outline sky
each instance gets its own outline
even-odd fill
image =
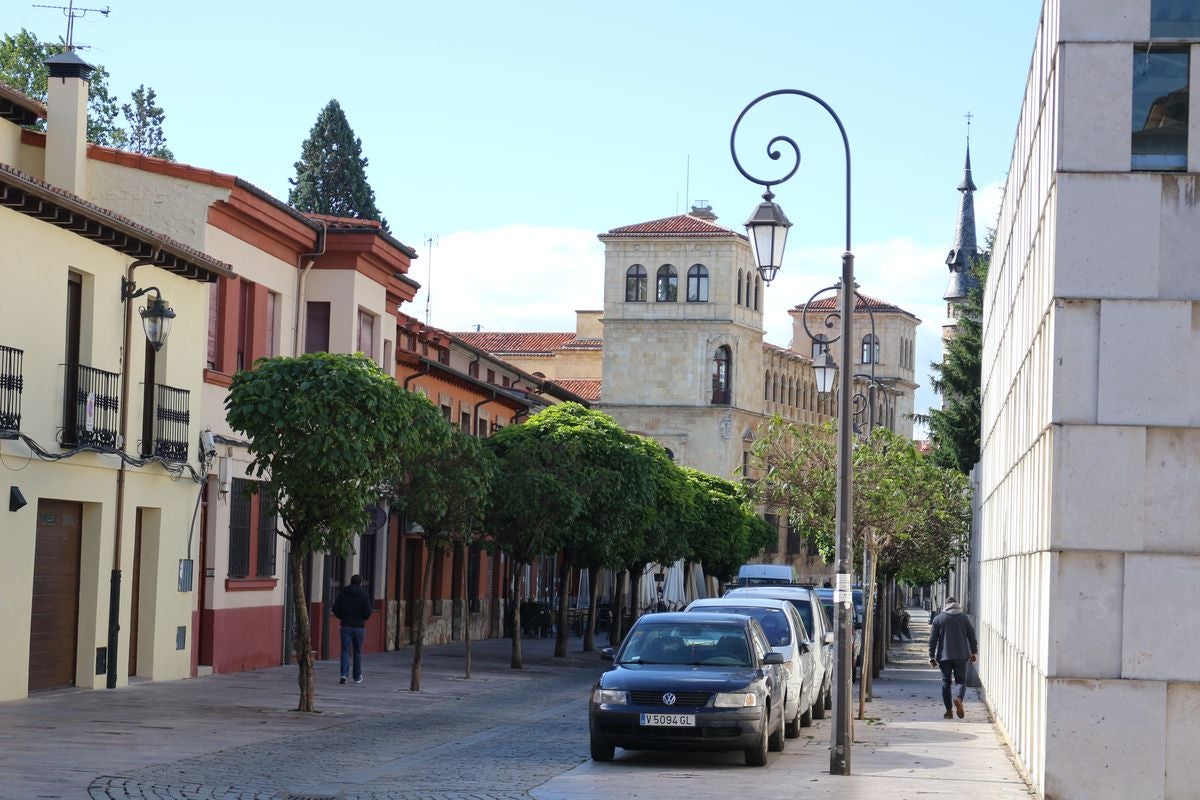
[[[938,404],[925,365],[940,360],[947,254],[953,241],[968,129],[981,245],[999,207],[1041,11],[1041,0],[820,3],[786,0],[761,5],[717,0],[609,0],[603,3],[521,0],[506,5],[478,2],[210,0],[204,4],[108,0],[108,16],[91,11],[75,22],[74,37],[83,58],[108,69],[110,90],[124,102],[140,83],[153,88],[164,111],[167,144],[180,162],[237,175],[285,201],[301,147],[322,107],[336,97],[361,143],[369,180],[394,235],[419,253],[410,273],[424,288],[403,311],[449,331],[571,331],[577,310],[602,308],[603,247],[596,236],[613,228],[685,213],[697,200],[709,203],[721,224],[740,230],[763,191],[740,175],[730,156],[730,129],[741,110],[761,93],[795,88],[818,95],[834,109],[847,130],[852,160],[852,243],[860,292],[898,305],[922,319],[917,338],[918,412]],[[765,156],[770,137],[788,135],[800,146],[802,161],[796,175],[773,191],[794,225],[780,276],[766,291],[764,322],[767,342],[790,345],[789,309],[838,279],[845,236],[845,165],[841,140],[832,118],[812,101],[786,96],[757,105],[738,134],[738,156],[750,172],[765,179],[788,169]],[[46,42],[66,35],[64,12],[20,0],[0,0],[0,32],[29,30]]]

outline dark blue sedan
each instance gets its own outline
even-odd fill
[[[606,648],[602,657],[613,660],[613,667],[601,675],[593,689],[589,712],[591,755],[595,761],[611,761],[616,747],[635,750],[744,750],[746,765],[765,766],[768,749],[779,752],[785,747],[783,655],[773,651],[758,621],[745,615],[696,612],[648,614],[637,621],[616,653]]]

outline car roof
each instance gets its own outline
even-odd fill
[[[726,596],[718,598],[704,598],[693,601],[688,608],[699,608],[715,606],[739,605],[745,607],[783,608],[791,604],[789,600],[783,598],[763,597],[746,594],[734,596]]]
[[[646,620],[646,624],[665,624],[680,623],[691,624],[701,622],[723,623],[730,624],[732,619],[744,626],[751,619],[745,615],[705,612],[684,612],[664,612],[645,614],[637,620],[639,624]]]
[[[769,586],[737,587],[727,591],[724,597],[750,597],[755,596],[781,599],[804,598],[813,598],[813,590],[807,587],[784,585]]]

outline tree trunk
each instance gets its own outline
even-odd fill
[[[415,610],[414,637],[414,647],[412,667],[410,682],[410,691],[416,692],[420,691],[423,648],[423,641],[425,636],[427,599],[430,590],[434,561],[434,549],[430,538],[425,549],[426,562],[422,575],[422,583]]]
[[[867,579],[864,583],[864,589],[867,593],[866,598],[864,628],[864,640],[862,648],[863,662],[860,674],[858,719],[864,719],[866,701],[871,695],[871,672],[874,661],[874,608],[877,591],[875,586],[876,556],[869,548],[864,548],[864,555],[867,565]]]
[[[559,579],[559,594],[558,598],[556,642],[554,657],[559,658],[565,658],[567,654],[567,642],[568,630],[567,621],[569,605],[569,597],[570,577],[574,558],[569,549],[564,551],[561,558],[562,562]]]
[[[624,596],[627,580],[627,573],[622,569],[616,576],[614,594],[610,610],[612,618],[610,626],[610,646],[615,647],[619,646],[623,638]]]
[[[303,572],[303,556],[293,544],[288,557],[293,589],[292,596],[295,620],[294,648],[298,670],[299,700],[297,710],[303,712],[314,712],[315,687],[314,678],[311,628]]]
[[[462,606],[463,610],[463,631],[465,650],[465,679],[471,679],[472,658],[471,643],[471,620],[470,597],[473,591],[473,586],[468,588],[470,549],[464,542],[464,558],[462,559],[463,569],[461,584],[463,588]]]
[[[628,569],[628,573],[630,578],[630,627],[641,616],[642,610],[639,605],[640,601],[640,585],[644,577],[645,564],[637,564]]]
[[[584,631],[583,652],[595,652],[595,630],[599,589],[599,565],[590,563],[587,567],[589,574],[589,602],[586,626]]]
[[[523,661],[521,643],[521,627],[520,604],[518,598],[521,564],[514,561],[510,580],[509,593],[509,608],[512,620],[511,631],[512,643],[510,669],[523,669]]]

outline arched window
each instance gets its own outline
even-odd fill
[[[753,307],[756,311],[760,309],[760,292],[762,284],[761,278],[755,274],[754,285],[754,298]]]
[[[861,363],[866,364],[879,363],[880,351],[880,346],[878,338],[873,334],[868,334],[862,338],[862,354]]]
[[[764,399],[769,401],[770,397],[770,392],[771,378],[770,373],[768,370],[765,374],[764,387]]]
[[[687,302],[707,302],[709,297],[709,277],[707,268],[700,264],[696,264],[689,268],[687,275]]]
[[[645,302],[647,298],[647,273],[645,267],[639,264],[635,264],[628,269],[626,275],[626,287],[625,298],[626,302]]]
[[[728,405],[731,401],[731,352],[728,346],[717,347],[712,364],[712,404]]]
[[[745,279],[745,304],[747,308],[752,308],[752,288],[753,272],[747,272]]]
[[[677,302],[677,288],[678,280],[676,268],[669,264],[664,264],[657,270],[656,293],[656,302]]]
[[[823,334],[817,334],[812,341],[812,357],[814,360],[824,355],[828,345],[828,337]]]
[[[737,280],[736,301],[738,305],[741,305],[743,301],[743,271],[739,269]]]
[[[778,374],[776,373],[773,378],[772,393],[772,402],[780,402],[779,391],[780,383]]]

